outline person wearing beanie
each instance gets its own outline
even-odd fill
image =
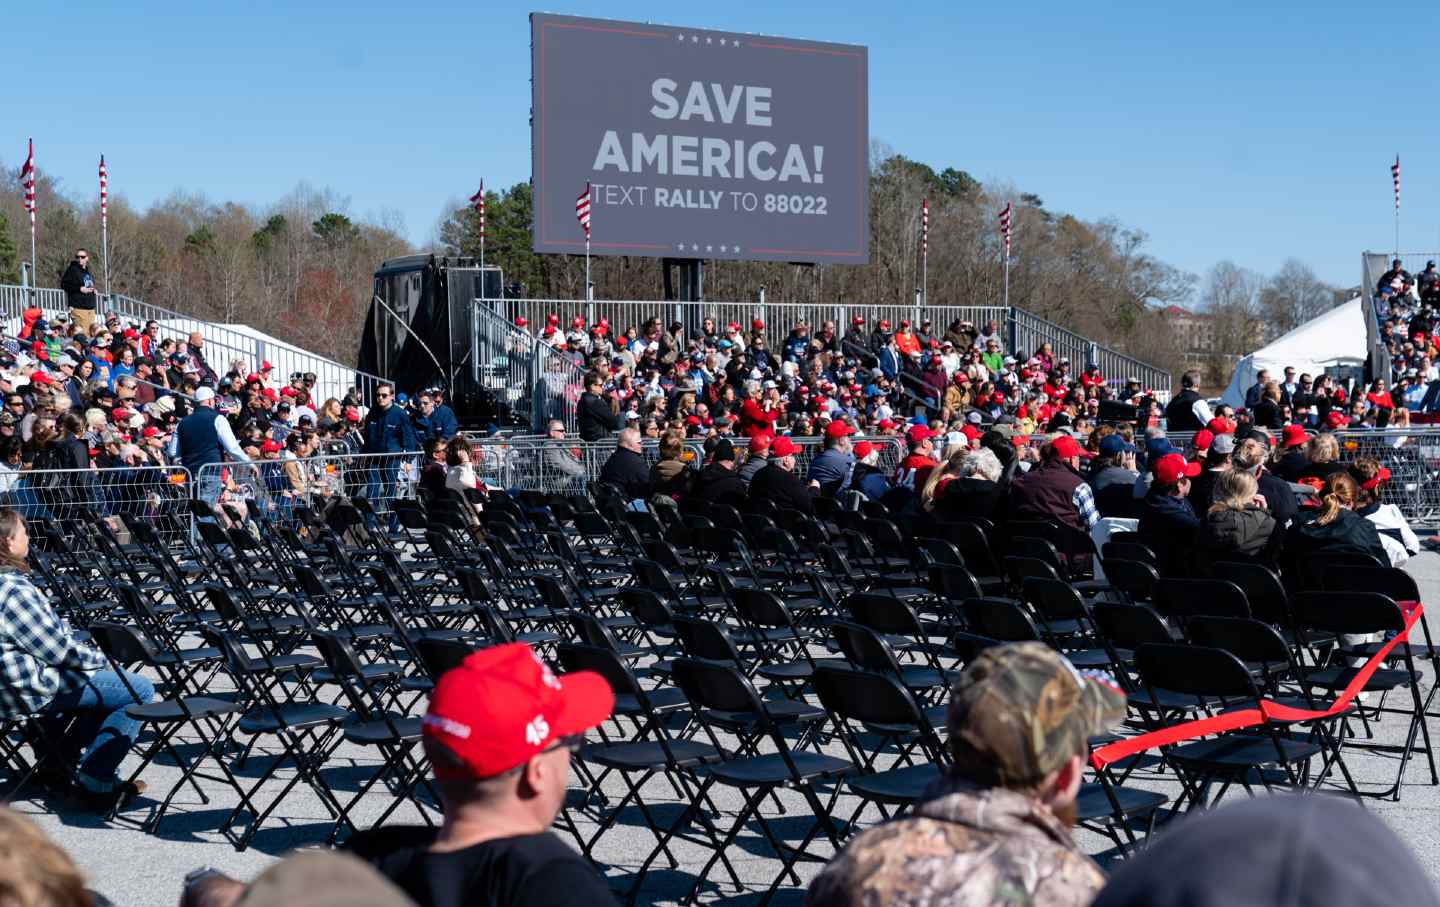
[[[722,437],[715,441],[710,463],[696,477],[690,497],[714,503],[742,503],[748,487],[738,474],[736,465],[737,455],[735,445],[731,439]]]

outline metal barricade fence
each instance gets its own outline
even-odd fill
[[[514,326],[486,307],[477,305],[475,312],[479,354],[473,366],[474,376],[480,385],[493,393],[518,418],[535,431],[542,431],[544,422],[559,418],[571,432],[576,429],[575,407],[583,390],[582,372],[574,360],[564,352],[542,342],[535,336]]]
[[[191,473],[182,467],[154,466],[129,466],[101,469],[27,470],[0,474],[0,504],[15,509],[28,520],[85,521],[97,519],[110,521],[111,526],[123,539],[125,531],[120,519],[121,515],[146,521],[167,544],[178,541],[190,529],[191,515],[188,503],[193,483]]]
[[[521,490],[563,494],[584,494],[600,475],[605,464],[618,448],[618,442],[613,439],[599,441],[486,438],[472,444],[475,469],[480,480],[507,490]],[[703,464],[703,441],[686,440],[684,458],[690,469],[699,469]],[[649,466],[659,460],[658,441],[645,438],[642,442],[642,455]]]

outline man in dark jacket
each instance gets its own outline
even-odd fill
[[[61,279],[61,287],[66,294],[71,321],[84,332],[88,333],[95,320],[97,293],[92,276],[88,268],[89,256],[85,249],[78,249],[73,260],[69,264]]]
[[[1200,474],[1202,464],[1187,461],[1177,452],[1158,457],[1151,465],[1153,480],[1141,508],[1138,529],[1142,542],[1157,553],[1161,576],[1184,577],[1188,575],[1186,562],[1193,548],[1195,535],[1201,523],[1188,499],[1192,479]]]
[[[751,436],[749,443],[749,452],[746,460],[736,471],[738,476],[747,487],[753,480],[756,474],[769,465],[769,451],[774,437],[767,432],[760,432]]]
[[[418,451],[421,446],[410,418],[401,407],[394,404],[395,394],[392,384],[379,384],[375,392],[375,404],[366,415],[363,428],[364,442],[361,453],[387,456],[375,456],[367,458],[361,467],[366,475],[365,497],[376,509],[384,509],[384,503],[397,495],[399,470],[413,459],[412,452]]]
[[[585,379],[585,390],[577,404],[577,425],[581,439],[585,441],[597,441],[609,437],[610,433],[620,430],[623,426],[610,401],[601,396],[603,381],[597,372],[589,372]]]
[[[813,481],[808,487],[795,472],[798,448],[788,436],[780,436],[771,444],[770,464],[756,474],[749,487],[749,496],[753,499],[762,499],[770,501],[780,508],[796,510],[808,515],[813,514],[813,496],[819,487]]]
[[[1196,389],[1200,383],[1200,376],[1198,371],[1190,371],[1182,374],[1182,389],[1165,408],[1166,430],[1172,432],[1192,432],[1202,430],[1213,416],[1208,404],[1200,395]]]
[[[825,449],[811,462],[807,475],[807,480],[818,483],[821,495],[835,498],[848,483],[855,464],[855,459],[851,451],[850,435],[854,434],[854,429],[842,419],[836,419],[828,424],[825,430]]]
[[[722,437],[716,442],[711,463],[698,475],[691,497],[710,502],[722,502],[729,498],[742,498],[746,495],[747,485],[736,472],[736,453],[734,445],[730,439]]]
[[[598,480],[619,487],[628,500],[643,500],[648,497],[650,489],[650,468],[641,452],[641,438],[638,430],[631,428],[621,430],[618,436],[618,446],[602,467]]]
[[[1091,489],[1078,474],[1080,460],[1090,457],[1071,436],[1061,434],[1044,449],[1044,460],[1040,466],[1015,479],[1010,490],[1010,520],[1055,521],[1087,533],[1099,519]]]
[[[881,450],[869,441],[861,441],[855,445],[853,452],[856,458],[855,466],[850,479],[849,489],[861,493],[869,500],[880,501],[893,487],[887,474],[877,466]]]
[[[1137,447],[1126,442],[1120,434],[1110,434],[1101,439],[1098,456],[1092,464],[1092,469],[1088,481],[1093,491],[1097,510],[1102,517],[1134,518],[1138,504],[1132,491],[1139,473],[1125,464],[1133,464]]]

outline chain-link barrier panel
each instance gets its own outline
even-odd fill
[[[181,467],[126,466],[102,469],[30,470],[0,473],[0,504],[18,510],[27,520],[84,521],[107,520],[118,533],[123,529],[121,516],[145,520],[168,544],[189,532],[191,516],[188,504],[194,484],[190,472]]]
[[[564,494],[585,494],[592,482],[600,477],[606,463],[618,448],[618,442],[612,439],[590,442],[568,439],[561,441],[545,439],[492,439],[480,439],[472,444],[472,458],[478,478],[485,483],[508,490],[530,490]],[[688,468],[699,469],[703,464],[703,442],[692,440],[685,443],[681,458]],[[651,467],[660,459],[658,440],[643,439],[640,453]]]

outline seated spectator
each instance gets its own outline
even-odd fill
[[[1093,491],[1097,512],[1103,517],[1134,518],[1138,513],[1138,506],[1133,494],[1133,489],[1139,474],[1135,467],[1137,448],[1118,433],[1106,434],[1099,442],[1097,456],[1092,460],[1088,481]]]
[[[1145,543],[1156,552],[1160,573],[1165,576],[1184,577],[1189,575],[1189,559],[1200,522],[1189,501],[1191,480],[1201,473],[1201,463],[1187,461],[1179,453],[1167,453],[1151,462],[1152,481],[1141,506],[1138,530]]]
[[[1401,566],[1410,558],[1420,553],[1420,542],[1397,505],[1381,503],[1381,497],[1391,478],[1390,470],[1371,457],[1361,457],[1349,466],[1349,472],[1359,486],[1357,513],[1374,524],[1379,531],[1380,539],[1386,550],[1389,564],[1395,567]]]
[[[1274,464],[1272,470],[1277,476],[1288,482],[1297,482],[1310,462],[1307,452],[1307,445],[1311,438],[1303,426],[1296,424],[1284,425],[1279,447],[1281,454],[1279,458]]]
[[[1079,475],[1080,461],[1091,457],[1070,435],[1060,435],[1044,447],[1041,465],[1014,479],[1009,489],[1008,516],[1010,520],[1056,521],[1086,532],[1098,522],[1099,515],[1095,508],[1092,489]]]
[[[856,460],[850,481],[849,488],[863,495],[867,500],[878,501],[884,498],[893,487],[887,475],[878,466],[880,451],[878,446],[869,441],[857,442],[853,450]]]
[[[939,465],[931,470],[925,484],[921,489],[918,496],[921,509],[928,512],[933,511],[938,499],[943,495],[948,484],[961,476],[961,464],[964,458],[969,452],[969,448],[957,445]]]
[[[773,441],[773,436],[765,432],[759,432],[750,436],[747,455],[744,463],[740,465],[736,472],[741,481],[748,487],[755,475],[769,464],[769,455],[770,447]]]
[[[475,652],[438,680],[422,723],[423,744],[444,809],[443,825],[429,842],[421,830],[392,852],[370,856],[374,866],[422,907],[485,904],[501,907],[575,906],[604,907],[617,903],[605,882],[590,863],[550,830],[565,799],[572,751],[579,746],[584,732],[610,717],[614,696],[602,676],[584,671],[556,677],[528,644],[510,643]]]
[[[936,465],[934,440],[936,433],[926,425],[917,424],[910,427],[905,434],[909,454],[901,461],[894,484],[898,487],[904,487],[916,492],[924,487]]]
[[[1195,576],[1206,576],[1216,562],[1231,561],[1271,563],[1272,542],[1277,541],[1274,518],[1263,508],[1264,499],[1258,494],[1258,482],[1249,472],[1227,468],[1214,481],[1214,501],[1202,517],[1195,539]]]
[[[1390,563],[1375,523],[1355,512],[1360,503],[1359,486],[1343,467],[1325,479],[1320,496],[1321,510],[1307,521],[1303,516],[1291,526],[1285,536],[1282,562],[1285,568],[1284,574],[1292,583],[1297,581],[1302,564],[1316,555],[1330,553],[1359,553],[1371,555],[1382,565]]]
[[[0,615],[0,711],[6,719],[39,713],[47,715],[48,737],[57,743],[58,755],[74,768],[81,803],[100,814],[135,797],[147,789],[144,781],[122,782],[115,774],[134,742],[140,724],[125,713],[127,707],[152,701],[153,683],[142,675],[116,672],[102,653],[80,638],[54,610],[47,597],[28,578],[29,535],[23,517],[14,510],[0,508]],[[57,766],[41,769],[53,778],[65,778],[65,771]]]
[[[824,449],[812,460],[807,475],[807,480],[818,485],[821,495],[835,498],[848,482],[854,467],[855,458],[851,450],[851,437],[855,429],[842,419],[835,419],[826,426],[824,434]]]
[[[1305,452],[1307,464],[1300,472],[1295,481],[1318,486],[1332,475],[1346,471],[1344,466],[1340,461],[1340,453],[1338,441],[1332,433],[1322,433],[1310,439],[1306,445]]]
[[[982,519],[997,523],[1003,520],[1006,486],[1000,481],[1005,471],[993,450],[982,448],[960,452],[959,477],[947,483],[935,503],[934,511],[937,517],[949,521],[973,519]]]
[[[696,476],[690,493],[692,497],[711,502],[728,502],[744,500],[747,485],[739,476],[736,469],[736,450],[732,440],[721,437],[715,443],[710,463]]]
[[[1258,491],[1265,501],[1265,508],[1274,520],[1276,535],[1281,534],[1299,510],[1296,494],[1290,483],[1269,472],[1266,466],[1269,448],[1263,434],[1257,430],[1251,429],[1249,435],[1239,442],[1231,461],[1231,469],[1249,473],[1256,478]]]
[[[1213,436],[1204,454],[1203,471],[1193,480],[1189,498],[1193,509],[1198,515],[1207,512],[1213,500],[1213,488],[1218,477],[1230,468],[1230,459],[1235,447],[1235,436],[1231,434],[1222,434]]]
[[[565,446],[566,430],[563,421],[553,420],[547,424],[547,442],[544,448],[544,464],[546,469],[554,471],[558,475],[573,481],[583,481],[586,476],[586,470],[571,448]]]
[[[474,470],[471,458],[472,454],[469,442],[460,437],[456,437],[438,448],[443,451],[447,468],[444,485],[448,489],[458,491],[468,496],[470,492],[483,490]]]
[[[668,431],[661,437],[658,448],[659,458],[649,472],[650,491],[652,495],[665,495],[677,500],[689,492],[692,475],[686,457],[687,452],[684,445],[684,435],[678,431]]]
[[[750,484],[747,495],[752,499],[770,500],[777,507],[796,510],[807,515],[814,514],[813,498],[819,487],[813,482],[808,485],[795,473],[798,448],[788,436],[780,436],[773,441],[770,447],[770,456],[768,465],[757,473]]]
[[[642,453],[640,433],[637,429],[627,428],[619,432],[616,449],[604,463],[598,480],[610,484],[619,489],[627,500],[643,500],[649,497],[651,484],[649,468]]]
[[[1398,903],[1432,907],[1440,902],[1428,874],[1385,822],[1369,811],[1336,798],[1294,794],[1226,803],[1216,810],[1188,818],[1170,833],[1155,837],[1141,852],[1121,863],[1093,903],[1093,907],[1238,907],[1242,905],[1345,905],[1349,907],[1392,907]],[[1344,846],[1337,846],[1337,835],[1343,835]]]
[[[810,885],[806,902],[809,907],[846,907],[871,904],[962,905],[1023,904],[1038,907],[1084,907],[1105,882],[1101,869],[1075,845],[1071,833],[1089,739],[1125,717],[1125,695],[1117,688],[1095,677],[1084,678],[1044,643],[1028,642],[989,648],[968,664],[952,689],[948,717],[951,763],[945,774],[907,814],[857,835]]]

